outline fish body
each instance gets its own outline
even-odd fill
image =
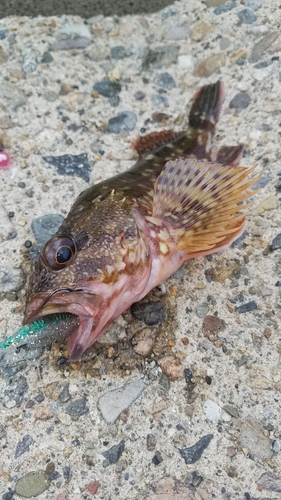
[[[102,335],[111,322],[133,303],[141,299],[153,288],[170,276],[187,259],[216,252],[226,247],[244,230],[245,216],[237,205],[250,196],[249,188],[254,183],[246,178],[252,170],[234,166],[243,154],[243,146],[224,147],[217,154],[220,164],[216,163],[211,148],[212,138],[223,100],[223,86],[221,82],[200,88],[197,93],[189,115],[189,130],[180,132],[166,131],[139,138],[134,144],[140,155],[138,161],[130,170],[95,185],[80,194],[58,231],[45,245],[35,265],[27,294],[24,324],[30,323],[46,315],[61,313],[71,313],[79,316],[79,326],[68,336],[68,350],[70,359],[75,360]]]

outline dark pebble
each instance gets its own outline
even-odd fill
[[[49,475],[49,479],[52,481],[53,481],[59,478],[60,477],[60,473],[58,471],[54,471],[53,473]]]
[[[212,383],[212,378],[210,376],[206,376],[205,379],[206,383],[209,385],[213,384]]]
[[[246,93],[243,92],[236,94],[229,104],[229,108],[240,109],[244,109],[248,107],[250,103],[250,96]]]
[[[49,52],[44,52],[41,60],[41,63],[50,63],[54,60],[52,56]]]
[[[59,365],[59,367],[65,365],[63,364],[67,363],[68,359],[65,357],[60,357],[57,361],[58,362],[56,363],[58,367]]]
[[[152,459],[152,463],[157,466],[163,461],[163,458],[160,452],[158,451],[156,451],[154,457]]]
[[[67,402],[70,398],[69,388],[69,384],[66,384],[59,395],[59,398],[60,402]]]
[[[26,183],[21,181],[19,182],[18,183],[18,187],[21,187],[19,188],[24,189],[26,187]]]
[[[239,416],[239,412],[238,409],[234,406],[228,405],[224,405],[223,408],[224,412],[225,411],[232,416],[236,418],[240,417]]]
[[[34,399],[39,403],[43,402],[45,399],[44,395],[43,393],[39,393]]]
[[[276,288],[277,287],[281,286],[281,281],[278,280],[275,284]]]
[[[0,40],[1,40],[5,39],[8,35],[9,31],[9,29],[3,29],[5,30],[0,30]]]
[[[23,376],[21,376],[17,379],[12,379],[10,383],[4,391],[5,397],[8,397],[10,401],[13,401],[17,407],[23,400],[23,395],[28,391],[29,387],[26,378]]]
[[[155,449],[157,441],[156,442],[156,438],[154,434],[148,434],[146,438],[146,442],[147,448],[149,451],[153,451]]]
[[[101,95],[109,98],[114,96],[119,93],[120,93],[121,89],[121,85],[119,83],[110,81],[111,80],[103,80],[105,81],[96,82],[93,87],[93,89]]]
[[[242,313],[251,312],[249,311],[254,311],[258,307],[256,302],[254,300],[236,307],[235,310],[235,312]]]
[[[109,119],[108,124],[108,132],[118,134],[122,131],[128,132],[134,130],[135,126],[137,122],[137,115],[134,113],[130,111],[125,111],[119,113],[115,116]]]
[[[227,2],[224,4],[219,6],[214,9],[214,14],[219,15],[220,15],[231,10],[236,7],[236,0],[232,0],[232,1]]]
[[[62,223],[64,219],[63,215],[55,214],[49,214],[47,215],[38,217],[33,220],[31,224],[31,227],[35,238],[38,243],[44,243],[55,233]]]
[[[167,105],[168,103],[168,101],[167,97],[159,94],[154,94],[152,95],[151,96],[151,102],[154,106],[158,107],[162,105]]]
[[[170,389],[170,380],[168,376],[162,372],[159,379],[159,391],[163,393],[167,393]]]
[[[143,322],[148,326],[152,326],[157,325],[161,323],[167,319],[167,306],[163,302],[159,301],[152,301],[154,302],[140,303],[135,303],[131,306],[131,310],[136,319]]]
[[[72,402],[67,406],[65,411],[74,419],[76,419],[83,415],[89,411],[89,409],[86,405],[87,401],[86,397],[84,397]]]
[[[5,297],[8,301],[12,301],[13,302],[18,300],[18,296],[16,292],[14,291],[10,291],[12,292],[7,292],[5,293]]]
[[[272,59],[269,59],[269,60],[258,63],[253,66],[253,67],[257,69],[261,69],[269,66],[274,63],[273,62]]]
[[[32,242],[30,240],[26,240],[24,244],[25,248],[31,248],[32,246]]]
[[[102,454],[111,464],[116,463],[119,459],[125,448],[125,442],[123,438],[118,444],[113,446],[108,450],[107,451],[102,453]]]
[[[32,262],[36,261],[42,249],[43,245],[44,244],[35,244],[30,248],[28,253],[29,255],[29,257]]]
[[[281,233],[277,234],[279,235],[276,235],[272,241],[271,248],[273,251],[278,249],[281,248]]]
[[[124,59],[127,55],[126,50],[124,46],[118,46],[111,48],[111,57],[114,59]]]
[[[9,488],[9,491],[3,494],[1,498],[3,499],[1,500],[12,500],[14,496],[15,492],[16,491]]]
[[[65,480],[69,480],[70,479],[71,471],[70,466],[64,466],[62,470],[63,472],[63,476]]]
[[[32,408],[34,406],[35,402],[31,399],[29,399],[26,403],[25,407],[28,409]]]
[[[57,171],[60,175],[65,175],[82,177],[86,182],[89,182],[89,175],[91,171],[91,167],[88,161],[88,155],[85,153],[77,155],[72,155],[68,154],[60,156],[50,156],[42,157],[45,161],[55,166]]]
[[[173,78],[169,73],[165,72],[158,75],[157,76],[155,79],[155,83],[161,87],[170,90],[174,88],[176,84]]]
[[[160,123],[169,119],[169,115],[165,113],[157,112],[156,112],[152,114],[152,118],[156,123]]]
[[[137,91],[134,95],[135,99],[139,101],[144,99],[146,95],[143,91]]]
[[[50,46],[50,50],[63,50],[78,49],[82,49],[87,47],[91,44],[91,40],[89,38],[83,37],[79,37],[75,38],[72,38],[59,40],[55,42]]]
[[[213,437],[213,434],[210,434],[203,436],[199,441],[192,446],[187,448],[179,449],[181,455],[184,459],[186,464],[191,464],[197,462],[201,457],[203,452],[208,446]]]
[[[28,451],[29,451],[30,446],[34,443],[32,436],[28,435],[28,434],[24,436],[22,440],[18,442],[16,449],[15,455],[15,459],[19,458],[21,455]]]
[[[192,480],[191,484],[193,487],[197,487],[202,483],[203,479],[204,478],[195,471],[192,474]]]
[[[5,377],[3,378],[8,378],[12,377],[17,373],[25,368],[27,364],[25,361],[24,361],[11,366],[9,366],[4,369],[2,373],[2,375]]]
[[[247,9],[247,8],[242,10],[237,14],[239,19],[241,23],[247,24],[251,24],[255,22],[256,21],[256,17],[253,10],[251,9]]]

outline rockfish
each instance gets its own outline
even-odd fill
[[[24,324],[30,323],[45,315],[61,313],[71,313],[79,316],[79,325],[68,335],[68,351],[70,360],[76,360],[98,339],[111,323],[133,303],[143,298],[148,292],[174,273],[186,259],[215,253],[229,246],[244,231],[245,215],[240,211],[249,205],[240,204],[254,193],[249,189],[257,179],[249,180],[248,175],[254,170],[235,166],[243,154],[243,146],[223,147],[216,155],[211,152],[212,138],[222,105],[224,92],[222,82],[201,87],[197,92],[189,114],[189,129],[181,132],[165,131],[152,133],[137,140],[133,145],[139,154],[139,159],[131,169],[93,186],[81,193],[55,235],[48,240],[41,252],[30,280],[26,301]]]

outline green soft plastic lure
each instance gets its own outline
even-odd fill
[[[79,317],[70,313],[57,313],[55,314],[47,315],[40,318],[31,323],[20,328],[16,333],[0,343],[0,349],[6,349],[10,347],[15,347],[26,346],[30,348],[45,345],[52,342],[64,340],[71,331],[79,325]]]

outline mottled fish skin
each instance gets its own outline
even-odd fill
[[[237,205],[253,194],[249,189],[256,180],[246,180],[252,169],[228,166],[237,164],[243,152],[243,146],[224,147],[216,154],[222,164],[212,163],[216,158],[211,149],[212,139],[223,101],[223,86],[220,82],[200,88],[197,93],[189,115],[189,130],[180,132],[168,131],[150,134],[133,143],[140,155],[139,160],[130,170],[91,187],[80,194],[58,231],[44,246],[31,277],[27,296],[24,323],[29,323],[44,315],[66,312],[79,316],[79,327],[68,336],[68,348],[70,360],[78,359],[84,351],[98,339],[112,321],[134,302],[139,300],[162,281],[172,274],[186,259],[215,252],[227,247],[244,229],[245,215],[238,212],[242,207]]]

